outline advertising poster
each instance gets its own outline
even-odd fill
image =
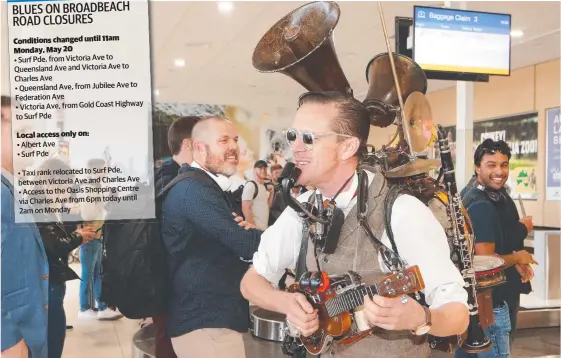
[[[528,199],[533,200],[537,199],[537,188],[538,122],[537,113],[524,114],[489,120],[474,122],[473,128],[473,148],[469,160],[473,160],[473,154],[478,145],[486,139],[490,138],[496,141],[502,140],[508,143],[511,149],[510,171],[509,178],[506,184],[510,190],[510,195],[517,200],[519,195],[524,199]],[[453,159],[455,165],[455,152],[456,130],[455,126],[443,127],[446,132],[449,141]],[[438,149],[436,149],[436,158],[439,158]]]
[[[293,154],[287,141],[285,133],[281,130],[271,129],[267,129],[261,142],[261,147],[262,159],[266,160],[270,165],[279,164],[283,166],[288,162],[293,161]]]
[[[546,200],[557,201],[561,201],[561,122],[560,117],[561,107],[546,110],[546,192]]]

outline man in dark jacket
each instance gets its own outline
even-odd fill
[[[241,279],[249,265],[243,261],[251,259],[260,242],[261,231],[254,229],[245,230],[233,220],[232,209],[224,192],[230,185],[230,176],[236,173],[239,158],[238,135],[234,125],[223,117],[212,117],[199,120],[192,132],[194,161],[188,171],[198,176],[178,182],[164,197],[162,217],[162,237],[168,254],[171,289],[167,327],[175,352],[179,358],[201,357],[210,358],[246,358],[242,335],[249,327],[249,302],[242,297],[240,290]]]
[[[155,192],[158,193],[177,176],[179,171],[182,166],[189,167],[193,159],[191,137],[193,128],[199,119],[199,117],[191,116],[186,116],[178,119],[173,122],[168,131],[168,146],[172,154],[172,158],[163,162],[160,167],[155,170]],[[152,317],[156,331],[156,357],[161,358],[177,358],[169,337],[166,332],[166,315]]]
[[[504,141],[495,141],[488,139],[479,145],[474,154],[475,176],[461,193],[463,203],[467,210],[472,223],[476,241],[475,250],[477,255],[499,255],[505,262],[506,283],[493,288],[493,309],[495,322],[485,331],[494,345],[493,349],[487,352],[470,355],[461,350],[456,351],[456,358],[473,356],[481,358],[510,357],[510,345],[516,329],[516,318],[519,308],[520,294],[531,292],[530,281],[533,276],[533,270],[531,264],[536,264],[531,254],[524,250],[523,240],[533,228],[531,217],[519,218],[515,204],[505,188],[509,173],[509,162],[511,155],[510,149]]]

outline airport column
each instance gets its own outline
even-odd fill
[[[456,94],[456,161],[455,165],[458,190],[462,190],[470,179],[473,173],[473,126],[474,92],[474,82],[457,81]],[[453,6],[462,10],[467,10],[467,2],[464,1],[460,2],[445,1],[445,7],[449,8]]]

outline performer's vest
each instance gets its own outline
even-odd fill
[[[355,205],[346,217],[341,233],[338,246],[334,254],[330,255],[320,255],[319,259],[322,270],[332,274],[338,274],[353,270],[362,276],[364,283],[373,284],[382,280],[389,274],[382,271],[378,259],[379,255],[372,241],[359,226],[357,215],[357,206]],[[431,352],[425,336],[419,337],[414,335],[409,331],[388,331],[376,327],[375,333],[364,338],[353,344],[345,346],[335,344],[326,357],[349,358],[385,358],[389,357],[418,358],[431,358]],[[381,241],[384,231],[384,202],[388,189],[385,179],[379,171],[373,171],[375,175],[368,191],[368,221],[375,236]],[[315,271],[317,267],[312,244],[308,245],[307,266],[308,270]]]

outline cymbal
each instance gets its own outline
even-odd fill
[[[441,167],[441,161],[432,159],[416,159],[406,164],[398,167],[397,167],[386,172],[385,176],[389,178],[400,178],[414,176],[420,174],[426,173],[430,171]]]
[[[408,97],[404,105],[404,113],[405,117],[403,121],[404,126],[408,127],[411,139],[410,147],[415,152],[423,152],[428,148],[433,134],[433,123],[430,105],[424,94],[420,92],[413,92]]]

